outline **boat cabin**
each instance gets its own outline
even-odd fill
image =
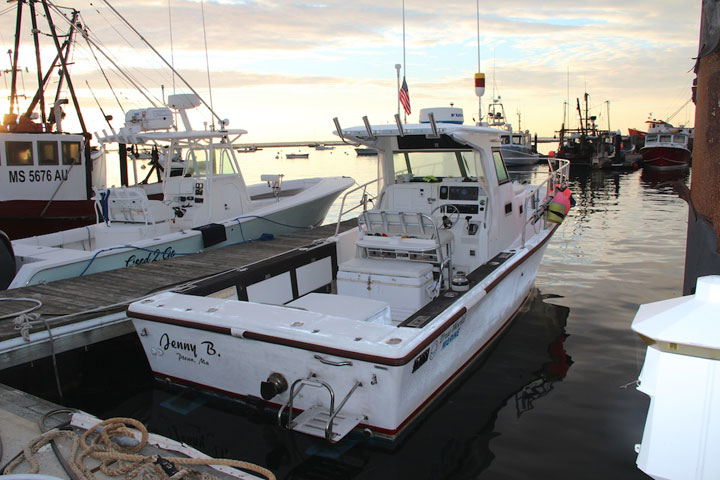
[[[648,133],[645,138],[645,147],[681,147],[688,148],[689,136],[685,133],[669,133]]]
[[[13,133],[0,133],[0,201],[21,200],[87,200],[87,192],[90,187],[87,183],[85,167],[85,141],[83,135],[55,133]]]

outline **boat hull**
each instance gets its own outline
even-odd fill
[[[406,349],[398,352],[392,341],[384,342],[384,348],[371,352],[349,348],[354,343],[322,339],[315,343],[292,337],[286,326],[273,332],[257,331],[244,315],[236,315],[231,328],[220,328],[201,319],[197,322],[177,317],[149,313],[169,310],[133,307],[130,313],[153,372],[157,378],[187,385],[228,396],[245,398],[261,396],[261,384],[272,373],[279,373],[290,382],[311,376],[332,386],[338,404],[357,381],[362,384],[348,399],[344,409],[364,417],[358,427],[384,438],[395,439],[459,378],[477,357],[488,351],[511,322],[530,292],[552,231],[542,231],[527,248],[515,252],[511,260],[460,297],[422,329],[387,327],[388,338],[402,335],[403,329],[417,334]],[[204,297],[183,296],[191,304],[173,303],[171,309],[192,310],[203,317],[217,310],[221,300]],[[299,412],[320,404],[329,409],[329,397],[323,389],[305,389],[293,402]],[[266,405],[278,408],[289,400],[289,390],[269,400]],[[171,299],[161,298],[157,301],[170,307]],[[363,326],[356,326],[355,332],[361,333]],[[232,302],[236,308],[246,302]]]
[[[55,232],[94,224],[96,220],[94,209],[94,201],[88,200],[70,200],[49,202],[45,200],[12,200],[0,202],[0,230],[4,231],[11,240],[28,237],[47,234]]]
[[[664,170],[683,169],[689,166],[691,159],[691,152],[685,148],[681,148],[661,146],[645,147],[640,150],[643,158],[644,167],[653,169]]]
[[[511,166],[520,166],[533,165],[539,162],[542,156],[532,152],[532,150],[528,148],[521,148],[514,146],[501,146],[502,157],[506,165]]]

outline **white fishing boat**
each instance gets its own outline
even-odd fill
[[[494,98],[488,109],[488,126],[502,130],[501,139],[501,148],[505,164],[509,166],[524,166],[537,164],[542,158],[539,154],[533,151],[531,135],[529,131],[513,131],[512,125],[506,122],[504,108],[499,98]]]
[[[339,129],[338,136],[379,151],[378,195],[371,210],[364,208],[357,218],[358,227],[318,243],[251,265],[227,271],[181,291],[165,292],[132,304],[128,310],[156,378],[256,402],[277,409],[279,422],[283,427],[336,442],[355,429],[384,438],[396,438],[438,398],[480,354],[487,351],[520,309],[530,293],[546,247],[559,224],[548,222],[546,212],[552,196],[566,181],[569,164],[563,161],[540,185],[523,185],[510,179],[503,159],[498,129],[437,122],[431,110],[426,124],[395,124]]]
[[[174,129],[170,108],[156,108],[128,111],[125,126],[117,133],[101,138],[102,142],[140,145],[153,144],[158,148],[159,164],[164,165],[163,200],[150,200],[142,188],[126,187],[97,190],[94,199],[98,220],[95,225],[12,241],[15,266],[4,266],[17,270],[8,288],[14,288],[147,263],[257,239],[269,235],[282,234],[321,225],[334,200],[355,181],[347,177],[312,178],[284,181],[282,174],[261,175],[259,184],[246,186],[233,144],[246,130],[227,130],[224,123],[219,130],[192,130],[185,111],[200,104],[199,97],[189,94],[168,96],[168,105],[177,111],[184,122],[185,130]]]

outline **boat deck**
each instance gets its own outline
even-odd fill
[[[4,301],[11,298],[32,298],[42,302],[42,307],[35,311],[47,319],[70,314],[75,316],[51,320],[54,337],[52,348],[55,353],[69,350],[112,338],[132,331],[132,326],[125,316],[127,302],[169,287],[205,277],[233,268],[241,267],[294,249],[334,234],[336,227],[335,223],[310,230],[299,231],[290,235],[278,236],[269,241],[257,241],[170,259],[165,261],[94,274],[86,276],[0,292],[0,317],[18,312],[33,306],[32,302]],[[43,324],[30,329],[30,342],[23,341],[13,322],[14,316],[0,320],[0,369],[28,362],[51,354],[49,336]],[[353,219],[341,223],[340,231],[346,231],[357,225],[357,221]],[[89,326],[73,330],[73,326],[85,322]]]

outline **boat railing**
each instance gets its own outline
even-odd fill
[[[548,202],[552,199],[551,195],[557,186],[566,186],[569,178],[570,160],[556,159],[557,167],[553,168],[552,160],[548,158],[549,173],[545,181],[526,193],[523,210],[522,245],[524,248],[527,234],[527,227],[530,223],[534,226],[538,221],[543,221],[543,228],[547,227],[547,220],[545,214]]]
[[[368,203],[374,202],[377,197],[376,195],[372,195],[368,193],[368,187],[379,182],[379,179],[375,179],[356,187],[346,192],[342,199],[335,233],[336,237],[339,234],[340,226],[344,216],[362,207],[365,212]],[[345,210],[346,203],[349,197],[358,191],[362,191],[359,203]]]

